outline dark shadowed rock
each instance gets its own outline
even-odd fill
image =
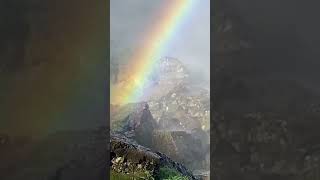
[[[146,103],[141,103],[141,104],[137,106],[135,111],[130,114],[127,118],[127,124],[122,131],[129,135],[131,132],[131,137],[133,137],[138,143],[147,147],[151,147],[152,145],[152,135],[153,131],[157,128],[157,124],[154,120],[152,115],[149,109],[149,105]]]
[[[185,131],[164,131],[158,130],[153,133],[153,149],[164,153],[174,160],[183,164],[191,170],[198,170],[202,169],[205,170],[209,170],[209,162],[206,161],[206,156],[209,155],[209,143],[204,141],[206,139],[199,139],[192,134]]]
[[[159,172],[160,167],[167,167],[172,168],[176,170],[184,176],[186,176],[192,180],[196,180],[192,173],[182,165],[172,160],[164,154],[159,152],[154,152],[149,149],[144,147],[129,139],[124,136],[117,134],[112,134],[110,144],[111,142],[111,164],[112,170],[119,172],[128,173],[129,171],[138,167],[143,167],[152,173],[154,177],[157,177]]]

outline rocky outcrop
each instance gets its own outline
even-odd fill
[[[210,160],[209,146],[210,122],[210,94],[208,89],[195,85],[192,81],[188,71],[181,62],[177,59],[169,57],[165,57],[158,60],[154,71],[149,81],[154,83],[146,83],[153,86],[148,89],[149,94],[146,97],[145,102],[140,102],[121,105],[111,105],[111,131],[123,134],[128,138],[134,139],[137,143],[146,147],[150,148],[155,151],[160,151],[177,162],[181,163],[189,169],[193,171],[197,171],[204,176],[208,176]],[[120,86],[124,81],[117,83]]]
[[[186,68],[182,63],[182,62],[175,58],[169,57],[162,57],[154,62],[153,71],[145,78],[142,89],[150,89],[147,91],[143,91],[139,100],[137,101],[143,101],[156,100],[167,94],[174,89],[177,85],[182,84],[186,84],[189,78],[189,73]],[[131,67],[128,67],[128,64],[118,67],[119,70],[117,78],[117,83],[112,83],[111,92],[111,103],[113,104],[122,103],[113,101],[113,99],[117,99],[118,94],[116,92],[126,89],[133,83],[131,82],[136,80],[132,77]],[[115,71],[116,67],[112,67],[111,71]]]
[[[194,89],[193,87],[186,85],[178,85],[167,94],[157,100],[149,101],[150,109],[156,121],[158,122],[161,129],[171,130],[186,131],[190,132],[193,128],[200,128],[204,130],[209,130],[210,126],[210,96],[209,92],[203,89]]]
[[[167,114],[168,120],[161,116],[159,123],[156,122],[147,103],[140,103],[132,113],[128,115],[125,121],[126,124],[118,132],[124,135],[128,138],[133,139],[139,144],[149,148],[155,151],[161,152],[176,161],[183,164],[191,170],[209,170],[210,162],[210,155],[209,148],[210,144],[209,139],[209,131],[202,130],[200,123],[198,125],[190,124],[200,120],[191,116],[182,110],[181,113],[185,113],[191,117],[188,119],[180,117],[175,119],[169,119],[170,115],[175,118],[174,113],[180,112],[177,109],[163,112],[169,112],[173,114]],[[200,102],[198,107],[191,106],[189,110],[193,107],[197,110],[203,106]],[[189,107],[187,106],[189,105],[181,103],[181,106]],[[158,109],[159,112],[164,109]],[[192,105],[192,97],[190,101]]]
[[[153,118],[153,117],[149,109],[149,105],[146,103],[144,103],[139,105],[136,110],[129,115],[125,121],[127,122],[126,126],[124,126],[123,130],[122,130],[125,134],[130,136],[135,139],[138,143],[147,147],[152,147],[152,136],[153,132],[157,127],[157,125]]]
[[[152,148],[156,150],[164,153],[174,160],[183,164],[191,170],[209,170],[210,163],[209,159],[210,155],[209,148],[209,143],[204,141],[209,138],[208,137],[207,133],[203,132],[199,136],[200,132],[197,136],[194,131],[194,133],[189,133],[185,131],[170,131],[158,130],[153,133],[153,144]],[[202,131],[201,128],[198,132]]]
[[[110,142],[111,146],[111,160],[110,165],[112,170],[117,172],[124,173],[124,174],[133,172],[139,169],[143,169],[146,171],[150,172],[152,176],[156,178],[159,176],[159,172],[161,167],[168,167],[176,170],[184,176],[190,179],[194,180],[196,179],[189,170],[182,165],[172,160],[164,154],[159,152],[154,152],[149,149],[139,145],[133,141],[129,139],[124,136],[117,134],[112,134]]]

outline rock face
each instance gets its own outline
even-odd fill
[[[119,132],[125,136],[138,142],[138,144],[143,145],[155,151],[162,152],[175,161],[181,163],[191,170],[209,170],[210,163],[209,140],[209,132],[202,129],[199,122],[198,126],[188,124],[186,118],[184,123],[190,126],[183,126],[180,121],[181,117],[174,122],[172,119],[160,119],[160,121],[167,122],[167,126],[162,126],[164,124],[158,123],[154,120],[150,110],[146,103],[141,103],[136,105],[135,109],[125,120],[126,123]],[[195,122],[199,119],[190,119],[189,122]],[[197,128],[190,129],[192,126]],[[170,113],[173,113],[177,110],[174,110]],[[175,122],[175,126],[173,126]]]
[[[155,119],[159,124],[161,129],[172,130],[182,130],[190,132],[193,128],[201,128],[204,130],[210,130],[210,96],[208,91],[204,90],[194,89],[187,85],[178,85],[167,94],[156,100],[149,102],[151,111]],[[196,93],[193,91],[198,91]]]
[[[113,105],[111,109],[111,131],[119,132],[145,146],[155,151],[159,151],[167,155],[172,159],[184,165],[189,169],[193,171],[209,171],[210,156],[209,149],[210,140],[209,136],[210,130],[210,94],[208,90],[194,84],[186,67],[177,59],[169,57],[165,57],[158,60],[154,73],[149,78],[150,84],[150,88],[143,102],[132,103],[120,106]],[[120,84],[125,82],[120,80],[118,84],[120,88]],[[148,103],[148,108],[145,108],[145,103]]]
[[[123,132],[125,132],[128,136],[131,132],[131,136],[134,136],[134,138],[138,143],[147,147],[151,147],[152,145],[152,134],[154,130],[155,130],[157,125],[153,118],[153,117],[149,109],[149,105],[147,103],[143,103],[142,106],[138,106],[137,110],[130,114],[127,118],[127,125],[124,127]]]
[[[175,162],[168,157],[162,153],[158,152],[153,152],[149,149],[139,145],[133,141],[125,137],[118,134],[112,134],[110,144],[111,142],[111,166],[113,171],[124,173],[128,173],[132,171],[137,170],[137,168],[144,168],[148,171],[151,172],[152,176],[157,178],[159,171],[160,167],[167,167],[172,168],[176,170],[182,174],[190,179],[194,180],[196,179],[189,170],[180,164]]]
[[[180,84],[184,84],[188,81],[189,74],[187,70],[183,64],[177,59],[170,57],[164,57],[159,59],[154,63],[153,67],[153,71],[145,79],[143,84],[145,89],[149,89],[148,91],[144,91],[141,95],[140,101],[148,101],[151,99],[157,99],[165,95],[170,91]],[[131,67],[128,67],[128,65],[122,65],[118,69],[117,83],[112,83],[112,89],[111,95],[112,93],[112,98],[116,99],[117,93],[113,93],[112,92],[120,91],[127,88],[127,86],[130,86],[131,82],[136,80],[132,76]],[[117,71],[115,66],[111,67],[111,71]],[[115,104],[119,102],[117,102],[110,102]]]
[[[200,137],[204,139],[199,139],[200,136],[184,131],[164,131],[158,130],[153,133],[153,144],[152,148],[156,150],[164,153],[174,160],[183,164],[187,167],[192,170],[207,170],[210,165],[210,160],[205,158],[210,156],[209,148],[209,144],[205,142],[205,137],[208,138],[207,134],[203,132],[204,136]]]
[[[186,68],[178,59],[170,57],[162,57],[158,62],[158,70],[156,75],[158,80],[158,84],[161,86],[169,87],[173,88],[177,85],[176,84],[184,83],[189,76],[189,74]]]

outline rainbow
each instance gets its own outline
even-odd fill
[[[169,1],[165,1],[166,6],[162,7],[160,13],[160,20],[157,20],[155,25],[148,29],[146,34],[147,34],[143,40],[141,45],[136,53],[130,58],[128,67],[131,69],[124,73],[129,75],[130,77],[125,86],[120,89],[115,87],[111,87],[111,104],[124,104],[138,101],[142,97],[145,92],[147,83],[150,76],[154,71],[156,66],[157,61],[163,54],[169,46],[171,40],[172,41],[179,28],[189,14],[196,0],[171,0]]]

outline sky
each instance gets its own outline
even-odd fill
[[[168,45],[168,51],[162,55],[177,58],[181,61],[193,72],[204,79],[209,80],[210,76],[210,0],[202,0],[195,3],[191,10],[187,15],[183,24],[179,27],[174,36],[167,45]],[[164,3],[170,4],[171,0],[111,0],[110,32],[111,46],[111,56],[118,58],[120,56],[125,58],[130,57],[130,53],[134,53],[137,43],[138,45],[144,36],[143,32],[153,26],[153,24],[159,21],[156,17]]]

